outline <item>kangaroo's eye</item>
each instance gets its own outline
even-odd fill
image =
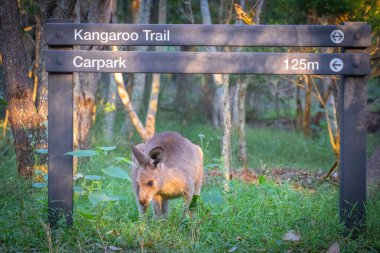
[[[153,181],[149,181],[147,184],[147,186],[151,187],[152,185],[153,187]]]

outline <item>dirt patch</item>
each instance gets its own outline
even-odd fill
[[[288,182],[292,184],[295,189],[309,188],[313,188],[324,181],[322,180],[326,173],[323,171],[314,172],[306,171],[298,169],[286,168],[280,168],[266,169],[256,168],[258,169],[240,170],[236,170],[229,174],[230,179],[236,179],[246,183],[259,184],[260,176],[276,182],[278,184],[282,184]],[[217,181],[224,178],[223,172],[216,168],[205,172],[205,181],[210,182]],[[337,184],[339,179],[337,173],[333,173],[326,181],[333,182],[331,183]]]

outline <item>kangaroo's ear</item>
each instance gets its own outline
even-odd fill
[[[164,156],[164,152],[163,148],[159,147],[157,147],[153,149],[149,152],[149,157],[153,160],[153,164],[156,168],[158,164],[163,161]]]
[[[138,162],[140,166],[145,168],[145,167],[149,162],[149,158],[145,154],[135,147],[136,146],[131,145],[132,152],[134,156]]]

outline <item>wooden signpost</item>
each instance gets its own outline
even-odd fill
[[[182,73],[224,73],[247,74],[297,74],[342,75],[339,93],[340,121],[340,214],[341,220],[349,228],[360,225],[365,217],[366,185],[366,128],[365,119],[366,97],[366,77],[370,72],[370,58],[365,49],[371,45],[370,28],[366,23],[347,23],[337,26],[299,25],[260,25],[256,26],[238,25],[140,25],[118,24],[74,24],[61,21],[45,25],[46,41],[50,48],[46,53],[46,69],[49,73],[49,161],[48,202],[50,223],[55,224],[61,211],[65,216],[68,224],[72,223],[73,205],[73,184],[72,159],[63,155],[73,149],[72,135],[73,131],[72,119],[73,101],[73,72]],[[78,51],[68,50],[74,45],[140,45],[173,46],[187,45],[202,46],[249,46],[272,47],[342,47],[342,53],[276,53],[178,52],[140,52]]]

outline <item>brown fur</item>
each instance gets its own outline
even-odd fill
[[[154,213],[156,218],[166,217],[169,210],[169,199],[183,197],[185,201],[184,215],[186,215],[190,204],[194,195],[200,195],[203,176],[203,153],[200,147],[192,143],[177,132],[163,132],[155,135],[144,144],[140,144],[132,148],[133,158],[132,182],[135,193],[138,206],[141,214],[145,214],[147,208],[152,200],[153,202]],[[148,185],[150,181],[152,185]]]

